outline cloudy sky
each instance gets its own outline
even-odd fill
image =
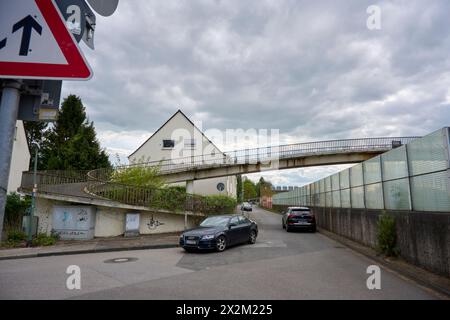
[[[64,82],[63,95],[71,93],[81,96],[90,117],[95,123],[100,141],[111,155],[118,153],[123,159],[142,143],[180,107],[192,120],[202,121],[203,129],[279,129],[282,143],[302,142],[344,138],[382,136],[423,135],[450,124],[450,1],[385,1],[217,0],[121,0],[116,14],[107,18],[97,17],[95,52],[82,45],[83,50],[94,71],[94,77],[88,82]],[[302,184],[339,170],[343,166],[291,170],[264,174],[276,184]],[[369,30],[365,24],[369,15],[366,11],[369,5],[378,5],[381,11],[381,29]],[[233,148],[225,145],[218,145],[225,151]]]

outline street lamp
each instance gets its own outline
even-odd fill
[[[33,144],[35,152],[34,158],[33,171],[33,183],[32,196],[31,209],[29,212],[27,239],[27,247],[31,247],[32,245],[32,226],[35,208],[37,188],[37,164],[38,158],[39,144],[35,142]]]

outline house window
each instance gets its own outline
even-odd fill
[[[188,148],[195,148],[196,144],[196,140],[194,139],[185,139],[184,142],[184,146]]]
[[[175,144],[175,140],[163,140],[163,148],[174,148]]]

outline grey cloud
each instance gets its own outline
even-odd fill
[[[382,15],[382,30],[371,31],[366,28],[367,8],[374,1],[272,1],[204,0],[182,1],[137,0],[121,2],[117,11],[112,17],[98,19],[95,52],[83,47],[96,75],[90,82],[65,82],[64,93],[72,92],[81,95],[98,130],[105,132],[106,147],[120,149],[135,148],[143,132],[151,133],[180,107],[189,116],[202,118],[204,128],[277,128],[290,141],[301,141],[372,136],[405,135],[421,135],[449,124],[450,114],[450,66],[449,1],[378,1]],[[107,132],[136,132],[136,143],[128,136],[126,145],[107,138]]]

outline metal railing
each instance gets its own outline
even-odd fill
[[[116,167],[118,170],[135,166],[159,166],[161,174],[166,174],[185,171],[205,169],[215,167],[250,164],[265,163],[276,160],[299,158],[314,155],[321,155],[343,153],[370,152],[382,152],[390,150],[395,146],[406,144],[420,137],[385,137],[383,138],[374,138],[352,139],[336,140],[302,143],[264,147],[229,151],[215,155],[207,155],[203,154],[199,155],[194,155],[166,160],[135,163],[129,165]]]
[[[103,168],[87,171],[38,171],[37,176],[38,192],[41,192],[89,198],[97,197],[101,199],[115,201],[125,204],[172,210],[183,210],[201,212],[219,212],[228,208],[221,208],[219,203],[213,203],[206,197],[188,194],[174,188],[162,188],[140,187],[122,184],[112,181],[113,174],[136,166],[151,167],[157,166],[161,175],[186,171],[246,164],[263,163],[276,160],[291,159],[316,155],[363,152],[385,152],[400,144],[405,144],[419,137],[390,137],[384,138],[350,139],[293,144],[270,147],[248,149],[231,151],[214,155],[199,155],[168,160],[139,163],[111,168]],[[33,176],[31,172],[24,172],[22,180],[22,189],[29,192],[33,187]]]
[[[36,174],[36,182],[39,192],[44,193],[91,198],[93,196],[84,192],[84,188],[89,181],[88,170],[81,171],[71,170],[52,170],[48,171],[38,171]],[[23,172],[22,177],[21,185],[20,189],[25,192],[31,192],[33,189],[33,172]]]
[[[208,214],[231,213],[235,211],[236,203],[225,203],[214,198],[186,193],[182,188],[173,187],[163,188],[142,187],[126,185],[105,180],[89,175],[89,171],[39,171],[36,175],[37,192],[43,194],[85,198],[111,201],[123,204],[142,207],[172,211],[188,211]],[[21,191],[30,192],[33,190],[33,172],[24,172],[22,176]]]

